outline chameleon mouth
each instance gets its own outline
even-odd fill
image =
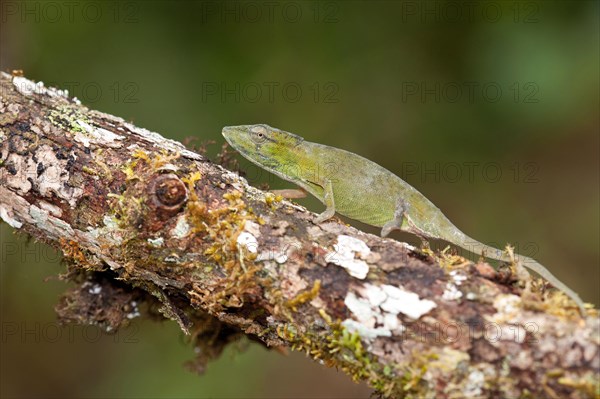
[[[235,140],[235,134],[236,132],[234,127],[224,127],[222,130],[222,135],[231,146],[235,149],[239,149],[239,144],[238,146]]]
[[[222,129],[222,134],[229,142],[229,140],[234,129],[232,128],[234,127],[227,126]]]

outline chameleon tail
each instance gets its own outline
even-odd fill
[[[563,283],[546,268],[532,258],[517,254],[514,254],[515,260],[519,262],[527,268],[537,273],[556,288],[562,291],[574,301],[578,306],[582,315],[586,314],[584,303],[580,298],[576,292]],[[476,240],[461,233],[462,237],[457,240],[456,244],[470,252],[477,254],[481,254],[488,258],[503,261],[510,261],[510,259],[504,251],[498,249],[484,244]]]

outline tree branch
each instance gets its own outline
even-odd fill
[[[67,277],[79,283],[56,305],[60,318],[69,321],[100,324],[112,332],[139,314],[138,304],[149,304],[143,315],[161,314],[176,321],[202,351],[194,366],[202,370],[208,359],[218,356],[226,344],[244,333],[265,345],[300,350],[328,365],[337,367],[356,380],[365,380],[384,397],[410,395],[432,397],[481,396],[588,397],[597,393],[600,362],[598,313],[592,309],[584,321],[562,293],[544,291],[542,282],[526,279],[521,286],[511,272],[498,273],[485,263],[473,264],[460,257],[419,250],[407,244],[366,234],[334,220],[317,226],[312,223],[314,215],[303,208],[247,185],[244,179],[179,144],[113,116],[90,110],[57,90],[3,73],[1,77],[0,122],[0,217],[12,227],[60,249],[68,263]]]

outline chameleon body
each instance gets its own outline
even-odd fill
[[[406,182],[383,167],[359,155],[337,148],[306,141],[301,137],[263,124],[225,127],[222,133],[228,143],[250,161],[268,171],[303,188],[325,204],[326,210],[317,217],[315,222],[320,223],[332,217],[335,212],[353,219],[382,228],[381,234],[383,238],[396,229],[412,233],[424,239],[441,239],[477,254],[482,254],[491,259],[508,260],[503,251],[486,245],[466,235],[459,229],[426,197]],[[526,267],[534,271],[572,298],[584,313],[584,304],[577,294],[536,261],[518,254],[518,259]]]

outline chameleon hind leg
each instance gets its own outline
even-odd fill
[[[325,211],[318,215],[314,222],[317,224],[319,224],[329,219],[334,216],[335,212],[335,203],[334,199],[332,183],[330,179],[326,180],[323,188],[324,190],[324,194],[323,201],[326,207]]]
[[[394,213],[394,218],[383,225],[381,232],[381,237],[386,237],[391,231],[396,230],[400,230],[404,220],[405,214],[408,209],[408,205],[402,198],[398,199]]]

